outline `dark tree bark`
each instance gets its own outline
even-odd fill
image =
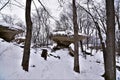
[[[80,73],[79,66],[79,53],[78,46],[79,48],[78,43],[78,29],[77,18],[77,14],[76,10],[77,12],[76,5],[76,0],[73,0],[73,19],[74,33],[74,40],[75,38],[74,43],[74,71]]]
[[[80,41],[81,51],[84,52],[82,40]]]
[[[31,41],[32,33],[32,28],[31,15],[30,16],[31,12],[31,1],[33,0],[26,0],[26,9],[25,13],[26,21],[27,30],[26,35],[25,44],[23,56],[22,63],[23,70],[28,71],[29,69],[29,64],[30,50]]]
[[[114,4],[114,0],[106,0],[106,12],[107,20],[106,18],[107,29],[106,44],[106,53],[107,51],[105,61],[106,61],[105,66],[105,80],[116,80],[116,69],[115,65],[116,67],[115,54],[115,17]]]
[[[103,40],[101,32],[100,27],[97,22],[94,22],[96,27],[98,31],[98,36],[99,34],[100,41],[103,51],[104,64],[104,70],[107,62],[106,59],[107,56],[106,53],[107,55],[106,51],[105,42],[103,42]],[[105,73],[101,76],[105,77]]]

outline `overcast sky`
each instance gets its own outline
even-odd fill
[[[47,9],[49,9],[50,13],[55,19],[59,19],[59,14],[62,10],[62,7],[60,7],[60,3],[59,5],[58,0],[40,0]],[[11,6],[11,8],[9,8],[10,6],[9,7],[5,7],[5,9],[4,9],[0,12],[7,14],[13,15],[17,15],[19,17],[23,20],[25,20],[25,10],[15,6]],[[26,0],[16,0],[19,2],[24,5],[25,8],[25,4]],[[37,0],[33,0],[37,2],[35,2],[37,5],[38,8],[40,5],[40,3],[36,1],[39,1]],[[32,11],[34,11],[34,8],[35,10],[33,3],[32,5]],[[73,0],[63,0],[63,1],[68,2],[69,1],[69,2]],[[11,3],[14,3],[14,0],[11,0]],[[80,2],[83,0],[78,0],[76,1]],[[96,0],[100,2],[102,0]],[[5,0],[6,2],[8,1],[6,0]]]
[[[59,16],[60,11],[61,13],[62,8],[60,8],[58,1],[59,0],[41,0],[41,1],[46,8],[49,9],[51,15],[57,19]],[[1,12],[6,14],[15,15],[16,15],[23,20],[25,19],[25,15],[24,17],[25,13],[25,10],[20,8],[16,6],[10,6],[12,7],[8,6],[4,8]],[[16,0],[18,1],[24,5],[25,7],[25,4],[26,0]],[[40,5],[39,1],[38,3],[37,0],[34,0],[37,2],[35,2],[37,5],[38,8]],[[33,12],[35,8],[33,4],[32,5],[32,10]],[[10,2],[12,3],[13,2],[14,4],[14,1]]]

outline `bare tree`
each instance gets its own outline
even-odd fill
[[[56,21],[55,23],[56,27],[56,30],[62,30],[62,26],[60,25],[62,25],[60,21]]]
[[[99,24],[93,15],[94,14],[92,14],[84,8],[81,6],[91,17],[92,18],[94,23],[95,23],[96,28],[98,31],[98,33],[102,47],[104,56],[104,63],[105,71],[105,75],[104,75],[106,80],[115,80],[116,79],[115,76],[115,50],[114,52],[115,48],[115,39],[114,41],[115,37],[115,32],[114,32],[115,28],[115,24],[114,25],[113,23],[116,23],[114,21],[114,8],[113,9],[114,5],[113,4],[112,8],[113,12],[112,13],[111,11],[112,15],[110,13],[109,15],[113,16],[112,17],[112,18],[111,18],[106,19],[109,20],[109,21],[113,18],[113,20],[113,21],[109,22],[110,23],[111,23],[113,24],[110,24],[109,23],[109,28],[107,28],[107,41],[108,41],[105,46],[105,41],[104,43],[101,31]],[[109,43],[109,39],[111,41],[111,37],[110,39],[111,35],[113,39],[111,43],[110,41]],[[105,9],[108,10],[108,9],[111,10],[110,8]],[[107,26],[108,26],[108,22],[107,20]],[[108,48],[108,47],[109,44],[109,47],[112,47],[110,48]],[[108,51],[108,49],[112,49],[110,50]],[[111,51],[113,53],[108,52]],[[112,3],[111,1],[110,5]],[[107,45],[107,50],[106,48]],[[108,15],[108,13],[106,14]],[[110,33],[109,31],[110,29]],[[111,33],[112,31],[113,33]],[[112,61],[112,65],[111,63]],[[110,77],[111,76],[113,77]]]
[[[78,41],[78,30],[77,17],[77,11],[76,4],[76,0],[74,0],[72,1],[73,5],[73,19],[74,33],[74,71],[79,73],[80,72],[79,67],[79,51],[78,46],[79,48]]]
[[[115,53],[115,17],[114,4],[114,0],[106,0],[106,12],[107,20],[106,18],[107,30],[106,45],[106,53],[107,51],[105,61],[106,61],[105,64],[106,62],[105,67],[105,80],[116,80],[116,68]]]
[[[50,38],[49,40],[50,31],[50,27],[49,24],[50,20],[50,16],[48,14],[44,9],[45,8],[41,8],[41,7],[37,9],[37,14],[34,13],[32,17],[33,25],[34,29],[33,27],[33,32],[32,36],[33,34],[32,40],[34,44],[34,46],[39,47],[43,46],[47,46],[49,43]]]
[[[29,65],[30,51],[31,40],[32,34],[32,28],[31,15],[31,1],[33,0],[26,0],[26,10],[25,14],[26,18],[26,22],[27,30],[26,35],[25,44],[23,56],[22,63],[23,70],[28,71],[29,69]]]

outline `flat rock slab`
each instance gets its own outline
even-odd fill
[[[23,31],[18,29],[14,30],[16,29],[11,29],[8,27],[7,27],[0,25],[0,38],[1,38],[9,42],[13,40],[15,38],[15,34],[16,35],[23,32]]]

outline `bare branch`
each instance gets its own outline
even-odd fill
[[[45,7],[40,0],[38,0],[38,1],[46,12],[47,12],[50,17],[57,22],[57,20],[52,16],[50,14]]]
[[[11,1],[9,0],[0,8],[0,11]]]
[[[102,31],[106,33],[107,31],[103,20],[101,19],[102,17],[99,12],[95,5],[94,4],[94,9],[97,13],[100,18],[100,20],[102,24],[104,31]]]
[[[25,6],[16,0],[14,0],[18,5],[19,3],[19,5],[24,7]]]
[[[88,13],[91,17],[92,18],[97,30],[98,30],[98,33],[100,40],[103,50],[103,53],[106,53],[105,48],[105,42],[103,42],[103,38],[101,34],[100,25],[99,27],[98,23],[94,18],[92,14],[83,7],[80,5],[78,6],[80,7]]]
[[[58,0],[58,2],[60,5],[60,7],[63,7],[64,2],[65,3],[63,0]],[[62,4],[62,3],[63,3],[63,4]]]
[[[12,3],[10,3],[10,4],[18,7],[22,9],[26,9],[25,8],[16,4]]]

